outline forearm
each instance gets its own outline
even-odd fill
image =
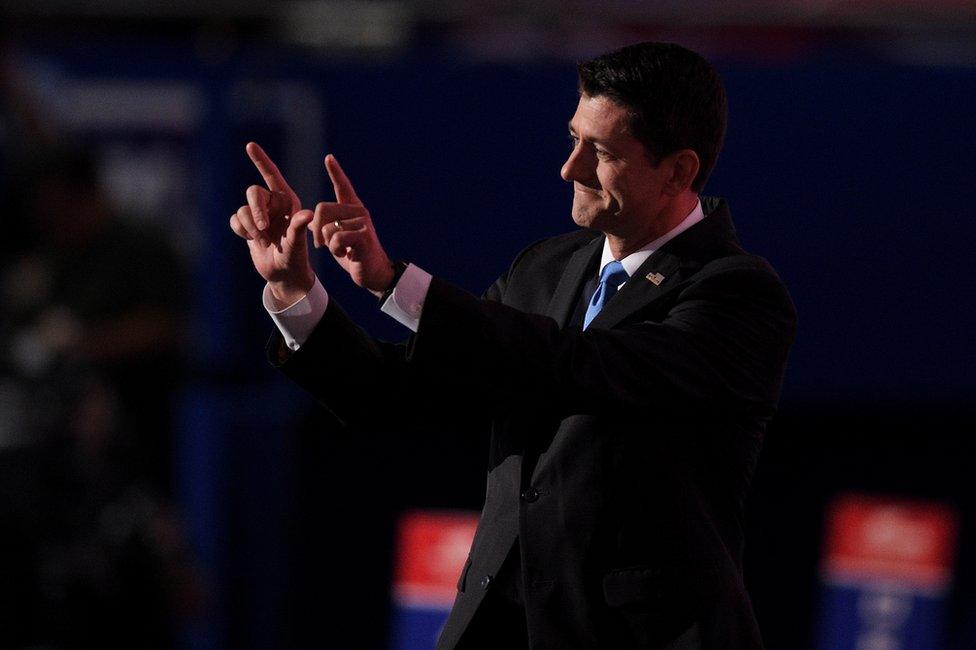
[[[266,350],[269,362],[306,390],[346,425],[381,420],[388,412],[380,407],[390,405],[404,392],[403,387],[410,384],[403,379],[405,370],[403,345],[377,341],[361,330],[334,300],[330,300],[328,306],[310,334],[297,351],[289,350],[281,331],[275,331],[270,338]]]

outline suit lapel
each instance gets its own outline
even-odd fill
[[[604,239],[603,235],[597,235],[594,239],[577,250],[570,258],[557,285],[546,311],[548,315],[557,321],[561,327],[566,327],[576,305],[578,294],[586,278],[586,274],[594,265],[594,259],[601,255]]]
[[[662,249],[650,255],[634,274],[606,304],[589,326],[607,329],[614,327],[630,314],[652,302],[677,283],[684,274],[681,258]]]

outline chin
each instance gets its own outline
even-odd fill
[[[579,226],[583,228],[593,228],[593,222],[592,215],[585,213],[580,213],[574,210],[572,216],[574,222]]]
[[[598,223],[601,221],[602,211],[592,206],[586,206],[574,205],[572,211],[572,217],[574,221],[578,226],[586,228],[598,228]]]
[[[573,210],[573,220],[580,227],[603,231],[610,223],[610,219],[612,219],[612,215],[609,215],[602,211],[586,210],[577,211]]]

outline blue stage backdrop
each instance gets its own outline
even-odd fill
[[[360,604],[307,616],[317,628],[313,636],[295,632],[295,611],[281,599],[294,592],[286,576],[300,573],[288,554],[298,547],[288,508],[303,493],[291,474],[303,463],[293,422],[312,406],[266,367],[262,348],[270,323],[260,304],[261,284],[250,267],[246,248],[225,226],[248,185],[260,180],[243,155],[246,140],[261,140],[293,178],[307,205],[331,198],[320,156],[335,152],[368,205],[388,251],[477,293],[489,285],[523,246],[539,238],[571,229],[571,188],[558,177],[568,146],[566,123],[576,104],[574,65],[563,60],[489,64],[427,51],[379,62],[315,59],[274,51],[241,51],[219,61],[198,59],[191,47],[101,42],[33,45],[39,69],[74,83],[175,81],[195,88],[202,103],[199,123],[185,137],[188,176],[187,209],[199,215],[193,242],[196,377],[183,404],[179,477],[195,548],[215,580],[213,617],[187,633],[187,645],[195,647],[267,647],[315,637],[325,643],[358,624],[348,611],[374,612]],[[972,123],[976,101],[976,69],[920,67],[847,51],[821,51],[793,61],[769,63],[715,59],[727,82],[731,116],[727,143],[706,193],[726,196],[746,247],[769,258],[785,278],[797,305],[801,325],[788,372],[783,408],[829,411],[871,405],[961,406],[975,402],[976,305],[971,261],[976,222],[967,194],[976,164]],[[355,288],[319,252],[321,277],[335,299],[369,330],[387,338],[403,338],[404,331],[377,310],[374,298]],[[321,518],[353,545],[376,544],[376,528],[361,534],[327,510]],[[444,483],[434,500],[450,501],[444,491],[477,496],[484,480],[475,470],[463,485]],[[372,448],[349,457],[323,457],[322,475],[336,471],[340,463],[376,460]],[[387,637],[373,622],[376,641]]]

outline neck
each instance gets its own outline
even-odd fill
[[[688,190],[675,198],[660,214],[647,219],[641,223],[641,227],[632,233],[605,233],[613,258],[619,260],[639,250],[648,244],[676,228],[694,209],[698,200],[698,195]]]

